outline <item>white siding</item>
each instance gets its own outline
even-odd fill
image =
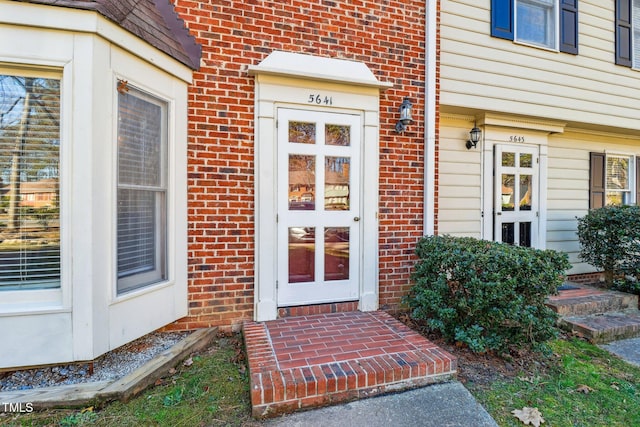
[[[480,238],[481,228],[481,159],[479,150],[467,150],[465,146],[469,131],[473,126],[473,121],[448,119],[442,117],[440,129],[439,163],[438,220],[438,233]]]
[[[581,262],[579,258],[579,244],[576,232],[577,226],[577,218],[584,216],[588,212],[589,202],[589,155],[590,151],[640,155],[640,147],[635,139],[620,137],[612,134],[602,133],[593,134],[585,130],[580,132],[569,130],[563,134],[549,136],[548,189],[548,203],[547,244],[548,248],[567,252],[574,266],[570,273],[574,274],[594,271],[593,267]]]
[[[636,107],[640,94],[639,73],[632,69],[614,65],[614,1],[582,0],[579,5],[579,55],[566,54],[524,45],[490,36],[490,1],[460,0],[442,1],[441,54],[441,105],[443,111],[455,111],[462,108],[486,111],[505,112],[566,121],[573,124],[584,123],[630,129],[637,128],[640,112]]]

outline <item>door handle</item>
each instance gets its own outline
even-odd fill
[[[358,222],[360,219],[360,217],[357,216],[352,219],[356,222]]]

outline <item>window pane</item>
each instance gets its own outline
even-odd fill
[[[555,4],[557,0],[518,0],[516,11],[516,39],[522,41],[539,45],[551,48],[555,48],[555,25],[556,15]]]
[[[502,189],[501,202],[503,211],[513,211],[514,209],[515,178],[515,175],[509,174],[502,174]]]
[[[531,247],[531,222],[520,222],[519,225],[519,245],[525,247]]]
[[[531,211],[532,183],[532,175],[520,175],[520,184],[519,193],[520,197],[519,206],[519,210],[524,211]]]
[[[325,130],[325,144],[327,145],[350,146],[350,126],[346,125],[335,125],[327,124]]]
[[[289,241],[289,251],[288,255],[289,271],[289,283],[315,282],[315,227],[291,227],[288,229]]]
[[[350,169],[350,158],[346,157],[335,157],[327,156],[325,159],[325,210],[349,210],[349,191],[350,179],[349,175]]]
[[[501,162],[502,166],[509,167],[515,167],[515,153],[509,152],[503,152],[502,155],[502,160]]]
[[[325,245],[325,281],[340,280],[344,280],[349,279],[349,227],[329,227],[325,229],[324,237]]]
[[[631,202],[630,197],[631,199],[631,193],[627,191],[606,191],[606,205],[621,205],[630,204]]]
[[[167,149],[166,141],[167,127],[167,106],[165,102],[130,87],[128,92],[118,92],[118,164],[117,253],[118,293],[124,292],[167,279],[166,256],[166,171]]]
[[[294,143],[315,144],[316,140],[316,127],[315,123],[311,123],[291,121],[289,124],[288,134],[289,142]]]
[[[501,240],[504,244],[505,243],[513,245],[515,242],[515,224],[513,223],[503,223],[502,226],[502,236]]]
[[[161,151],[163,147],[161,143],[162,137],[162,123],[163,117],[160,105],[153,104],[144,99],[120,94],[119,99],[118,155],[119,184],[160,186],[162,181],[162,163],[163,157]]]
[[[163,209],[162,192],[118,189],[118,277],[123,278],[142,273],[158,272],[152,281],[156,281],[163,278],[163,271],[158,264],[163,261],[157,257],[158,237],[156,231],[159,225],[157,221],[164,216],[158,211]]]
[[[530,153],[521,153],[520,156],[520,167],[531,168],[532,166],[532,154]]]
[[[630,161],[628,157],[607,156],[607,190],[629,190],[629,169]]]
[[[0,290],[56,288],[60,286],[60,202],[59,179],[60,137],[60,80],[53,79],[0,74]]]
[[[288,192],[289,210],[315,210],[315,156],[311,155],[303,155],[289,154],[289,188]]]

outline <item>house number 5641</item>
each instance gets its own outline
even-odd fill
[[[319,105],[332,105],[332,97],[327,96],[323,96],[319,94],[309,94],[308,101],[308,103],[311,103]]]

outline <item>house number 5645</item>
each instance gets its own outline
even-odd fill
[[[323,96],[319,94],[309,94],[308,101],[308,103],[311,103],[319,105],[332,105],[332,97],[327,96]]]

